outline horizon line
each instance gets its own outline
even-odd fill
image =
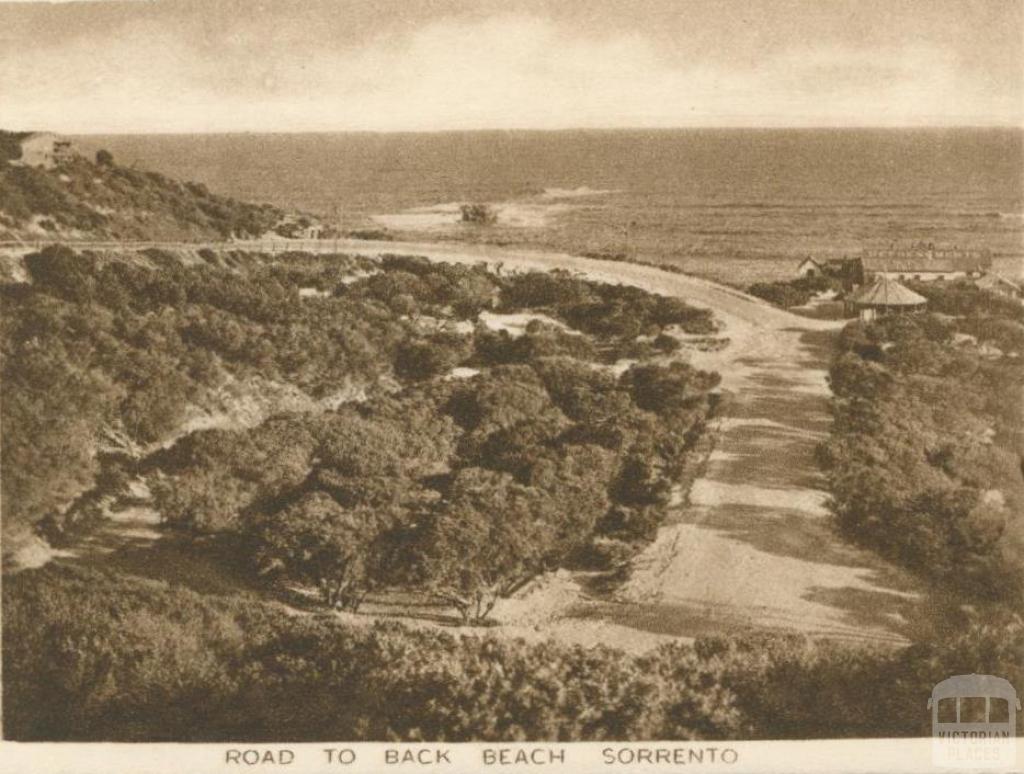
[[[970,130],[1011,130],[1024,131],[1024,122],[1017,124],[970,124],[873,125],[869,124],[847,125],[755,125],[743,126],[733,125],[631,126],[537,128],[527,127],[512,127],[425,129],[283,129],[270,130],[248,129],[215,130],[147,131],[100,130],[96,131],[66,131],[47,129],[18,129],[6,131],[43,132],[83,137],[98,136],[172,136],[336,134],[371,135],[478,133],[551,133],[574,132],[663,132],[686,131],[919,131]]]

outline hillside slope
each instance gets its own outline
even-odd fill
[[[111,159],[101,164],[77,154],[52,168],[24,165],[20,159],[20,134],[0,131],[0,241],[62,238],[67,239],[140,239],[163,240],[223,239],[239,236],[260,236],[280,222],[285,214],[273,206],[248,204],[212,194],[201,184],[177,181],[157,173],[119,166]]]

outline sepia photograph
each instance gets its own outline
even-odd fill
[[[1016,770],[1024,678],[1024,0],[0,0],[0,522],[2,526],[2,772],[311,771],[887,771]]]

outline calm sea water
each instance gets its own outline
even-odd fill
[[[542,246],[584,252],[611,252],[676,263],[688,269],[737,282],[790,273],[794,260],[804,255],[837,256],[867,248],[921,241],[993,250],[1003,271],[1024,274],[1024,133],[1016,130],[723,130],[504,132],[417,134],[313,134],[79,137],[86,149],[109,148],[120,163],[132,163],[203,183],[219,193],[316,212],[350,229],[384,225],[410,236]],[[488,202],[499,210],[499,223],[485,228],[458,224],[458,205],[463,202]]]

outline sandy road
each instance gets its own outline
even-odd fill
[[[705,471],[691,489],[689,504],[675,511],[652,545],[637,559],[634,574],[618,597],[640,606],[661,631],[693,630],[696,625],[713,631],[749,626],[792,629],[844,639],[900,642],[920,599],[908,575],[840,539],[830,526],[826,490],[814,458],[817,444],[826,437],[830,423],[826,369],[832,333],[799,319],[781,327],[772,317],[750,327],[736,349],[701,358],[701,366],[718,369],[734,398],[719,422],[719,438]]]

